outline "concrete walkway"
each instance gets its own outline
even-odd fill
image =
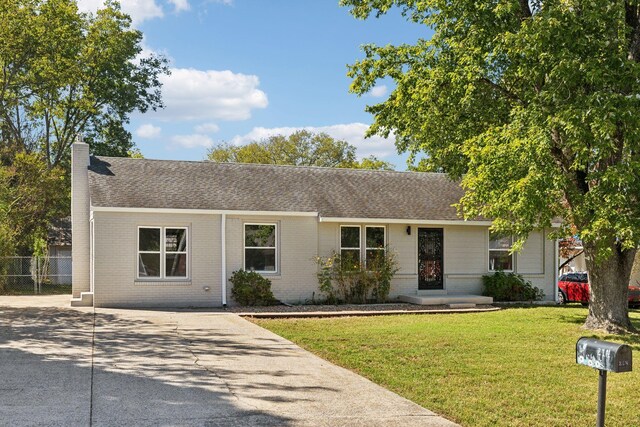
[[[0,303],[0,425],[112,426],[179,425],[210,426],[455,426],[451,422],[351,372],[331,364],[303,350],[290,342],[235,315],[203,312],[72,309],[68,307],[69,297],[2,297]]]

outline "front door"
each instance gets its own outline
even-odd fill
[[[443,261],[443,229],[439,228],[418,228],[418,290],[440,290],[444,289],[444,285],[443,274],[444,270]]]

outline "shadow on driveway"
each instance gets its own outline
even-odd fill
[[[95,313],[96,341],[92,356],[94,313],[54,308],[22,308],[0,307],[0,391],[0,410],[3,424],[15,426],[24,425],[154,425],[165,424],[220,426],[250,425],[289,426],[289,419],[243,405],[231,394],[223,381],[195,363],[178,334],[158,334],[158,325],[139,319],[133,320],[102,313]],[[220,337],[200,344],[215,344],[217,353],[256,354],[256,350]]]
[[[111,309],[79,310],[60,307],[0,306],[0,411],[3,423],[10,425],[122,425],[279,426],[398,426],[402,425],[447,426],[454,425],[429,411],[354,374],[308,353],[292,343],[235,315],[206,312],[122,310]]]

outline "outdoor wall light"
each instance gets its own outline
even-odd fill
[[[203,290],[206,292],[210,291],[210,287],[209,286],[205,286],[204,285]]]
[[[411,235],[411,226],[407,226],[406,231],[407,235]]]

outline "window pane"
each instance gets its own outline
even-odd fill
[[[166,272],[166,277],[186,277],[186,266],[187,258],[186,254],[167,254],[166,257],[166,262],[165,266]]]
[[[356,249],[342,249],[341,252],[341,263],[344,268],[351,269],[355,269],[359,268],[360,262],[360,250]]]
[[[153,254],[143,253],[139,255],[139,277],[160,277],[160,254]]]
[[[168,252],[186,252],[187,242],[187,237],[186,229],[175,229],[167,228],[165,231],[165,250]]]
[[[139,228],[139,251],[160,251],[160,228]]]
[[[372,268],[377,266],[384,256],[384,250],[376,249],[367,249],[366,252],[366,262],[367,268]]]
[[[360,227],[341,227],[341,247],[350,248],[360,248]]]
[[[385,231],[384,227],[366,227],[366,248],[384,248],[384,233]]]
[[[248,271],[276,271],[276,253],[275,249],[245,249],[245,269]]]
[[[245,224],[245,247],[275,247],[275,242],[276,236],[275,229],[276,229],[275,225],[257,225]]]
[[[512,243],[511,236],[500,236],[492,234],[490,236],[490,240],[489,249],[511,249]]]
[[[489,251],[489,270],[493,271],[504,270],[513,270],[513,259],[512,255],[505,251]]]

